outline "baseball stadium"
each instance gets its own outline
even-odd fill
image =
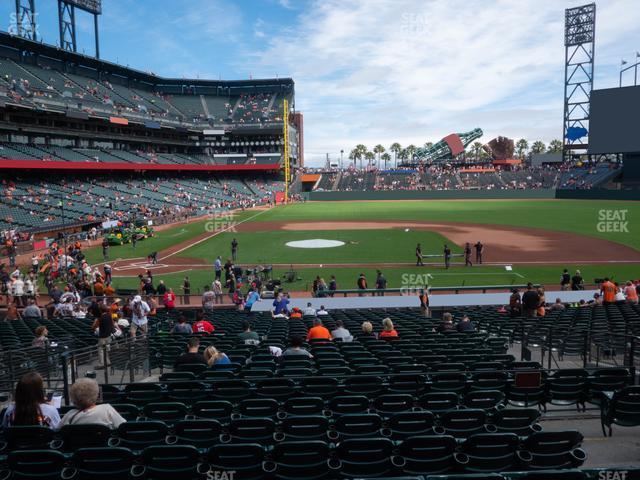
[[[546,82],[532,69],[530,90],[510,90],[494,102],[452,108],[420,91],[431,53],[418,51],[432,40],[459,49],[460,25],[479,28],[478,43],[497,49],[487,16],[459,13],[459,26],[435,21],[460,2],[349,2],[279,1],[189,3],[181,13],[169,2],[104,2],[97,0],[18,0],[2,7],[11,19],[0,43],[0,480],[331,479],[462,480],[640,480],[640,303],[640,136],[638,130],[640,54],[611,68],[611,55],[628,55],[625,16],[637,17],[632,1],[541,5],[534,1],[503,2],[500,13],[561,34],[555,45],[524,27],[522,35],[556,60],[563,83]],[[402,28],[389,39],[380,31],[380,49],[397,51],[398,90],[416,80],[415,102],[430,98],[424,116],[401,123],[382,104],[394,106],[395,94],[377,95],[379,70],[345,73],[346,67],[319,66],[339,50],[326,38],[335,35],[341,48],[359,26],[352,19],[397,16]],[[564,100],[551,137],[541,125],[547,94]],[[295,74],[264,76],[269,53]],[[465,76],[452,76],[446,86],[465,100]],[[603,60],[596,57],[596,10],[603,25]],[[512,105],[532,116],[524,122],[507,118]],[[530,62],[542,72],[547,65],[534,47]],[[126,28],[135,15],[146,18],[145,28]],[[352,49],[374,49],[367,36]],[[394,43],[398,38],[414,52],[407,56]],[[478,62],[478,89],[483,69],[495,63]],[[346,107],[354,109],[348,125],[342,117]],[[368,131],[386,134],[372,144]],[[317,25],[340,27],[330,35]],[[328,84],[336,97],[319,91]]]

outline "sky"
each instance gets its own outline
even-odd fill
[[[328,154],[335,160],[361,142],[370,148],[379,143],[388,148],[391,143],[422,145],[428,141],[436,142],[448,134],[483,128],[485,143],[499,135],[547,142],[562,136],[564,64],[564,9],[584,4],[586,0],[186,0],[103,0],[103,13],[99,20],[101,58],[169,77],[228,79],[292,77],[296,84],[296,109],[305,115],[305,163],[321,165]],[[640,49],[640,11],[637,0],[598,0],[597,4],[594,88],[617,87],[622,58],[632,63]],[[58,44],[57,0],[36,0],[38,35],[45,43]],[[79,52],[94,55],[93,17],[80,11],[76,16]],[[5,31],[11,26],[14,1],[0,3],[0,18],[8,19]],[[622,83],[633,82],[632,76],[626,76]]]

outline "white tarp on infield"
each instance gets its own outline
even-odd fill
[[[346,243],[337,240],[317,239],[309,239],[307,240],[291,241],[286,243],[286,246],[296,248],[305,248],[309,249],[318,248],[330,248],[342,246]]]

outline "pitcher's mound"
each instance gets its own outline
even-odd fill
[[[335,240],[317,239],[307,239],[309,240],[291,241],[286,243],[286,246],[296,248],[305,248],[309,249],[318,248],[330,248],[342,246],[346,243],[344,242]]]

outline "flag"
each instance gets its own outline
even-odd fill
[[[621,60],[621,66],[623,66],[627,64],[627,60],[626,62],[623,58],[623,60]]]

